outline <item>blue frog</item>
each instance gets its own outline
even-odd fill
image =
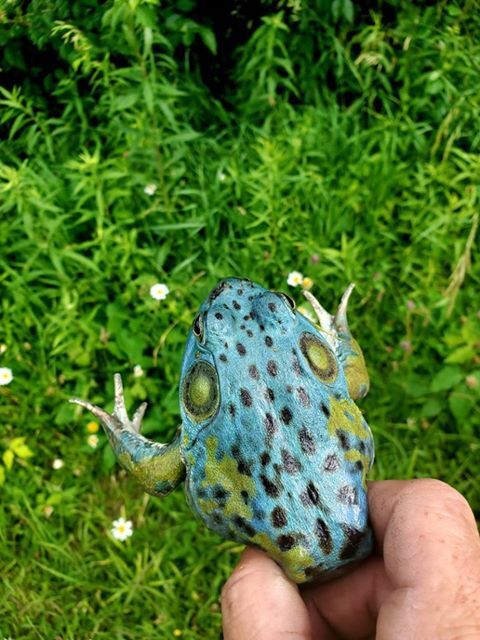
[[[112,414],[78,398],[70,400],[90,410],[102,422],[120,464],[133,474],[147,492],[159,496],[166,495],[183,480],[190,509],[211,529],[224,538],[258,546],[275,559],[294,582],[301,583],[338,574],[344,566],[367,556],[372,548],[372,535],[368,522],[366,475],[373,461],[374,451],[371,430],[354,402],[368,393],[369,380],[362,352],[348,329],[346,309],[353,284],[346,290],[335,316],[331,316],[309,292],[304,292],[316,312],[318,324],[299,312],[290,296],[266,289],[246,279],[228,278],[218,282],[200,308],[187,339],[180,380],[181,425],[172,444],[166,445],[147,440],[139,432],[146,405],[142,404],[130,421],[126,412],[120,375],[115,374],[115,406]]]

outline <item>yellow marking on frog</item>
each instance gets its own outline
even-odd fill
[[[344,370],[347,382],[349,394],[353,399],[363,398],[368,393],[369,387],[369,378],[367,369],[363,354],[356,340],[350,337],[350,346],[354,354],[349,355],[346,360]]]
[[[205,478],[202,483],[202,488],[208,488],[218,484],[228,493],[222,512],[227,517],[238,515],[250,521],[253,517],[252,508],[245,502],[241,495],[241,491],[246,491],[251,499],[256,493],[256,486],[253,478],[239,472],[237,466],[237,462],[234,458],[224,455],[219,461],[214,457],[218,447],[218,439],[210,435],[206,440],[206,448],[207,458],[205,464]],[[199,499],[202,512],[209,513],[218,508],[218,503],[209,499]]]
[[[366,455],[355,449],[351,449],[345,453],[344,458],[348,461],[354,463],[358,461],[361,461],[363,465],[362,474],[362,485],[366,490],[366,476],[370,466],[370,457]]]
[[[331,396],[329,405],[330,415],[327,425],[328,431],[331,436],[335,436],[338,429],[356,436],[363,440],[369,438],[370,434],[368,430],[363,423],[362,418],[362,414],[356,405],[349,399],[342,399],[338,400]]]
[[[306,548],[299,543],[287,551],[281,551],[276,543],[266,533],[258,533],[250,540],[268,553],[268,555],[278,562],[286,572],[287,576],[296,582],[304,582],[306,578],[305,571],[309,567],[314,568],[315,562],[312,556]]]
[[[122,453],[118,456],[118,460],[121,465],[129,471],[148,493],[157,494],[159,491],[167,493],[182,480],[185,474],[185,467],[181,459],[178,446],[173,447],[165,445],[164,450],[161,455],[154,457],[146,457],[138,462],[134,463],[129,453]],[[163,485],[164,489],[160,489]]]

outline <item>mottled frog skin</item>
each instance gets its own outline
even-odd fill
[[[346,309],[352,286],[346,290],[335,318],[326,312],[311,294],[305,293],[317,313],[319,324],[314,324],[298,311],[289,296],[266,289],[245,279],[229,278],[219,282],[201,306],[187,340],[180,381],[180,407],[182,423],[174,443],[167,446],[147,440],[138,433],[146,404],[140,407],[131,422],[125,412],[120,376],[115,377],[116,403],[112,414],[79,399],[72,400],[91,410],[102,421],[120,463],[135,475],[147,491],[155,495],[166,495],[184,478],[187,500],[197,517],[222,537],[261,547],[282,566],[289,578],[299,583],[338,574],[343,566],[366,557],[371,552],[372,536],[369,528],[365,478],[373,460],[372,433],[354,401],[368,392],[368,376],[361,351],[347,328]]]

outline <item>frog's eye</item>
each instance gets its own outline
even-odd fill
[[[193,332],[196,337],[201,341],[203,341],[204,333],[204,325],[203,316],[200,312],[195,318],[193,324]]]
[[[183,403],[186,411],[195,422],[201,422],[209,418],[215,414],[219,405],[219,395],[218,378],[217,373],[214,367],[205,361],[198,361],[190,368],[185,377],[183,384],[182,393]]]
[[[294,300],[288,294],[281,292],[279,292],[278,295],[284,299],[285,299],[292,311],[294,311],[296,308],[296,304]]]
[[[332,351],[321,341],[314,335],[310,333],[303,333],[300,339],[300,347],[303,354],[315,375],[324,382],[331,383],[337,378],[338,370],[337,361]]]

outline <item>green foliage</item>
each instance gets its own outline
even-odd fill
[[[12,368],[14,381],[0,388],[0,446],[4,479],[0,512],[0,560],[5,590],[0,606],[0,635],[27,638],[170,638],[178,628],[184,638],[219,637],[219,590],[237,558],[238,547],[223,542],[194,522],[180,491],[161,502],[145,498],[115,465],[103,434],[96,449],[88,445],[87,417],[66,401],[76,395],[112,407],[112,373],[123,373],[129,408],[148,398],[144,434],[161,441],[171,440],[179,419],[177,388],[183,344],[198,305],[220,277],[243,274],[274,289],[285,289],[288,272],[298,269],[314,280],[314,293],[332,310],[349,281],[357,282],[350,315],[351,328],[365,351],[373,386],[362,406],[375,434],[378,455],[372,478],[439,477],[463,491],[479,516],[480,346],[478,239],[480,88],[478,80],[480,14],[475,2],[413,3],[400,1],[363,3],[291,0],[261,3],[244,40],[227,52],[221,23],[203,16],[201,2],[142,0],[11,2],[0,7],[0,133],[0,342],[9,348],[0,354],[0,367]],[[112,521],[123,513],[134,522],[134,537],[123,546],[107,535]],[[210,68],[225,65],[222,91],[212,94]],[[165,282],[171,290],[165,301],[153,301],[148,292],[155,282]],[[22,456],[12,444],[19,442],[34,454]],[[61,469],[51,468],[56,457],[65,461]],[[145,376],[133,373],[139,364]]]

